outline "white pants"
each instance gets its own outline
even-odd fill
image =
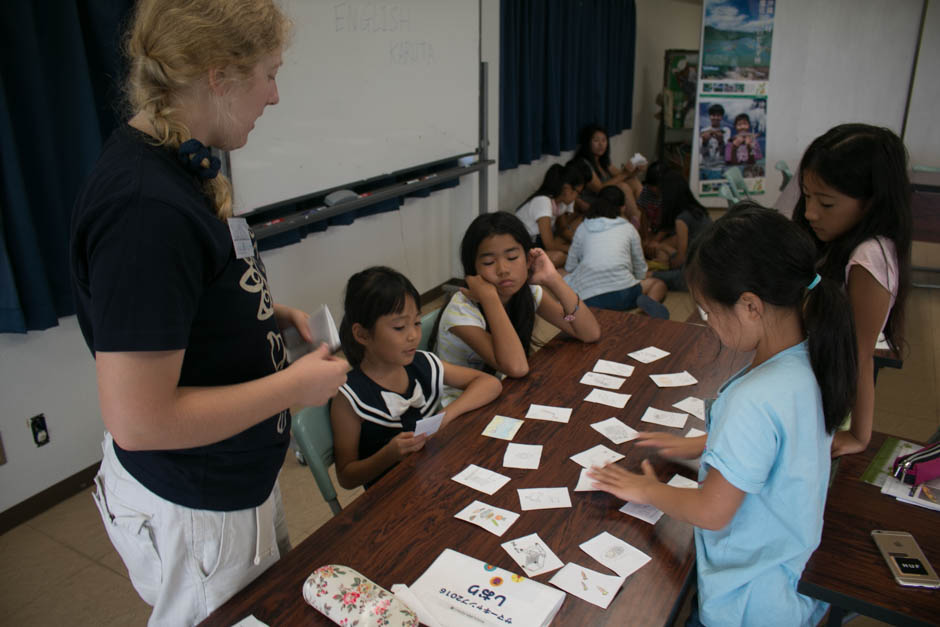
[[[264,504],[254,509],[223,512],[187,508],[161,498],[142,485],[126,471],[115,455],[111,436],[106,432],[103,444],[103,458],[99,472],[95,478],[96,490],[93,495],[112,543],[124,562],[133,585],[143,600],[154,608],[147,624],[175,626],[196,624],[272,565],[290,547],[279,487],[277,482]]]

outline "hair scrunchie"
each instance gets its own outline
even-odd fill
[[[821,276],[817,273],[811,283],[807,286],[807,290],[812,290],[818,285],[821,280]]]
[[[216,157],[211,155],[209,148],[202,144],[199,140],[192,138],[182,143],[178,150],[178,159],[188,171],[203,180],[209,180],[216,177],[221,167],[221,161]],[[204,161],[208,164],[204,166]]]

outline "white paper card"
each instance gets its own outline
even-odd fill
[[[611,417],[603,421],[591,424],[591,427],[609,439],[615,444],[620,444],[635,439],[639,432],[627,425],[615,417]]]
[[[669,355],[671,353],[653,346],[648,347],[628,354],[628,356],[643,363],[650,363]]]
[[[625,579],[652,559],[649,556],[631,545],[605,531],[580,545],[581,549],[590,556]]]
[[[583,375],[579,383],[596,387],[607,388],[616,390],[621,387],[625,380],[624,378],[593,372],[588,372]]]
[[[580,471],[578,482],[573,491],[577,492],[588,491],[599,491],[598,489],[593,487],[594,479],[588,476],[589,468],[582,468]]]
[[[674,412],[670,412],[648,407],[640,421],[676,428],[684,428],[688,415],[684,413]]]
[[[634,366],[617,362],[599,359],[596,363],[592,370],[595,372],[609,374],[623,377],[627,377],[631,376],[634,370]]]
[[[532,404],[529,409],[525,417],[531,419],[537,419],[565,423],[569,421],[572,410],[569,408],[556,407]]]
[[[567,487],[560,487],[556,488],[541,488],[517,489],[520,503],[520,509],[524,511],[543,509],[570,508],[571,504],[569,493]]]
[[[509,527],[519,518],[519,514],[477,501],[473,502],[455,515],[456,518],[472,523],[498,536],[502,536]]]
[[[451,479],[457,482],[490,495],[495,493],[511,479],[511,478],[481,467],[471,464]]]
[[[281,332],[289,361],[293,362],[306,354],[312,352],[320,343],[325,343],[333,354],[341,349],[341,344],[334,320],[327,306],[322,304],[309,317],[308,326],[313,342],[306,342],[301,336],[297,329],[291,326],[286,328]]]
[[[570,459],[584,468],[601,467],[624,458],[624,455],[612,450],[605,446],[600,444],[570,457]]]
[[[523,420],[497,415],[496,414],[481,434],[488,437],[506,440],[512,440],[515,435],[524,422]]]
[[[705,401],[692,395],[674,404],[672,406],[693,415],[701,420],[705,420]]]
[[[690,438],[703,436],[706,435],[706,432],[695,428],[690,428],[690,430],[686,433],[684,437]]]
[[[637,167],[649,164],[647,158],[637,151],[630,159],[631,164]]]
[[[652,505],[630,502],[626,502],[618,511],[641,520],[650,524],[655,525],[663,515],[662,511]]]
[[[678,387],[697,384],[698,382],[688,371],[683,371],[678,373],[658,374],[650,375],[650,377],[658,387]]]
[[[623,583],[624,578],[617,576],[605,575],[574,563],[568,563],[551,578],[549,583],[571,594],[600,607],[606,609],[616,595]]]
[[[444,416],[444,412],[416,421],[414,435],[418,436],[423,434],[432,435],[438,431],[441,425]]]
[[[512,558],[523,570],[527,576],[532,577],[552,571],[562,567],[563,563],[536,533],[505,543],[501,545]]]
[[[508,443],[503,460],[503,466],[512,468],[531,469],[538,469],[543,447],[542,445],[530,445],[526,444]]]
[[[676,473],[666,484],[678,488],[697,489],[699,486],[698,482],[680,475]]]
[[[595,388],[585,397],[585,401],[593,402],[619,408],[624,408],[631,395],[629,394],[623,394]]]

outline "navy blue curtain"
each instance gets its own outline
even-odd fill
[[[115,126],[120,68],[119,40],[132,0],[65,0],[51,4],[22,0],[0,1],[0,203],[0,332],[23,332],[56,326],[58,317],[75,313],[70,290],[68,250],[70,212],[77,190],[97,159],[103,140]]]
[[[576,146],[578,129],[589,123],[600,123],[613,135],[631,127],[636,25],[634,0],[501,0],[500,35],[500,131],[499,170],[505,170],[529,163],[545,154],[557,155]]]

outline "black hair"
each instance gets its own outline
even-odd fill
[[[708,109],[708,115],[719,114],[723,116],[725,112],[724,107],[720,104],[715,103],[711,105]]]
[[[591,204],[586,215],[586,219],[601,218],[614,218],[621,217],[620,205],[616,205],[602,197],[598,197]]]
[[[854,402],[857,382],[857,349],[852,311],[840,282],[824,278],[812,289],[808,289],[816,277],[816,252],[814,242],[801,228],[776,211],[745,201],[734,206],[727,214],[705,229],[691,245],[684,273],[691,292],[727,308],[733,307],[743,292],[753,292],[764,302],[777,307],[790,309],[800,314],[808,340],[810,361],[821,391],[826,431],[831,434],[843,420]]]
[[[598,170],[598,164],[605,174],[611,164],[609,135],[606,129],[598,124],[592,123],[582,128],[579,134],[579,143],[575,158],[579,158],[585,160],[599,177],[603,178]],[[591,148],[591,139],[597,132],[601,132],[608,140],[607,147],[604,153],[598,156],[596,163]]]
[[[356,366],[364,359],[364,347],[353,337],[352,326],[357,323],[371,331],[379,318],[385,315],[400,313],[404,310],[408,296],[412,298],[419,312],[421,305],[420,296],[413,284],[402,274],[390,268],[382,266],[374,266],[352,275],[347,282],[344,301],[344,314],[339,331],[340,339],[345,356],[351,365]]]
[[[675,169],[669,169],[661,170],[659,187],[662,200],[662,206],[660,224],[660,229],[669,232],[674,230],[677,216],[684,211],[688,211],[698,218],[704,217],[708,215],[706,208],[696,199],[682,173]]]
[[[460,245],[460,256],[465,276],[477,275],[476,260],[479,247],[484,240],[491,236],[506,234],[511,236],[523,249],[522,254],[527,258],[532,245],[532,239],[521,220],[512,213],[501,211],[479,215],[468,227]],[[525,354],[528,355],[532,344],[532,336],[535,320],[535,304],[527,281],[509,300],[505,305],[506,312],[520,340]],[[432,351],[438,339],[440,320],[443,316],[439,315],[432,330],[429,345]]]
[[[741,113],[734,117],[734,124],[736,125],[739,120],[747,120],[749,128],[752,128],[752,123],[750,118],[747,113]]]
[[[566,168],[574,168],[581,176],[583,184],[587,184],[593,177],[593,170],[590,164],[581,158],[574,157],[565,164]]]
[[[669,169],[669,166],[658,160],[656,160],[649,164],[644,179],[644,185],[659,187],[662,174]]]
[[[898,292],[884,329],[884,335],[894,350],[899,350],[903,341],[903,328],[907,296],[910,288],[912,223],[911,195],[905,146],[896,134],[889,129],[854,123],[836,126],[812,142],[803,155],[798,173],[802,190],[804,176],[809,171],[827,185],[850,197],[860,200],[863,205],[863,214],[858,224],[835,240],[825,243],[815,235],[805,217],[806,201],[802,193],[794,211],[793,220],[812,236],[816,244],[820,274],[841,283],[845,282],[845,269],[852,252],[861,243],[879,235],[894,242],[899,272]]]
[[[558,164],[553,164],[546,172],[540,187],[521,204],[517,207],[516,211],[537,196],[546,196],[553,199],[559,196],[562,192],[563,186],[566,184],[574,189],[580,186],[584,185],[585,181],[580,168],[572,164],[565,166]]]
[[[624,207],[626,201],[626,197],[622,189],[617,186],[604,186],[598,193],[597,196],[599,199],[603,199],[614,206],[618,211],[618,216],[620,208]]]

